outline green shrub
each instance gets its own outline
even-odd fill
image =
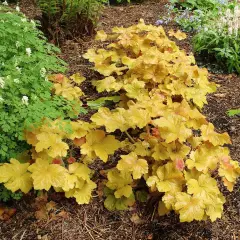
[[[70,116],[74,117],[73,110],[75,106],[75,102],[70,102],[59,96],[52,96],[51,91],[53,84],[47,80],[46,75],[55,72],[64,72],[66,69],[66,64],[55,55],[60,51],[55,47],[47,43],[42,33],[36,27],[36,23],[32,21],[28,21],[24,15],[11,13],[9,9],[0,5],[1,18],[0,23],[0,118],[0,162],[4,162],[9,160],[9,158],[14,157],[28,148],[28,144],[24,141],[23,130],[28,129],[33,125],[37,126],[41,124],[42,119],[46,117],[52,119],[66,116]]]
[[[48,31],[47,33],[50,38],[57,40],[62,37],[72,38],[75,36],[93,33],[95,27],[98,21],[103,5],[108,0],[36,0],[39,6],[43,12],[43,29]]]
[[[227,4],[228,2],[228,0],[183,0],[185,1],[179,0],[170,0],[170,3],[175,5],[176,7],[180,8],[197,9],[207,9],[211,10],[215,8],[217,5],[222,4]]]
[[[196,53],[212,57],[221,65],[227,68],[228,72],[236,71],[240,74],[240,37],[239,33],[240,25],[240,12],[239,5],[235,5],[234,9],[228,8],[216,18],[208,21],[198,33],[194,36],[193,41],[193,46]],[[215,26],[214,28],[211,26]]]

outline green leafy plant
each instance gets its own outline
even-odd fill
[[[198,31],[202,29],[205,24],[219,16],[224,9],[225,9],[229,6],[228,1],[210,1],[212,5],[212,7],[206,7],[207,5],[203,3],[200,5],[196,5],[201,3],[201,1],[180,1],[182,2],[177,1],[173,1],[168,4],[165,5],[167,15],[159,18],[161,19],[157,21],[157,24],[162,23],[160,24],[165,24],[172,20],[179,24],[184,31]],[[189,7],[183,7],[182,5],[179,7],[176,6],[177,2],[179,2],[179,4],[187,4],[185,5]],[[195,6],[196,7],[190,7],[189,2],[195,2]]]
[[[227,68],[228,72],[236,71],[240,74],[240,50],[239,46],[240,42],[239,30],[240,24],[240,11],[239,6],[237,3],[233,9],[229,8],[223,12],[220,16],[212,20],[205,24],[203,29],[196,34],[193,39],[193,46],[196,53],[203,55],[212,57],[217,60],[219,64]],[[211,28],[214,24],[215,28]]]
[[[14,193],[11,191],[5,188],[4,185],[0,184],[0,201],[5,202],[6,202],[12,199],[15,200],[19,200],[21,199],[23,195],[22,192],[19,191]]]
[[[57,56],[59,49],[48,43],[43,35],[36,27],[36,23],[27,19],[20,13],[15,14],[12,10],[7,11],[8,7],[0,6],[1,17],[0,26],[0,47],[1,51],[0,60],[0,155],[0,162],[8,161],[11,157],[15,157],[20,153],[28,149],[29,145],[24,140],[24,130],[41,124],[42,119],[46,117],[52,119],[77,116],[80,110],[80,105],[78,101],[74,100],[70,101],[64,97],[52,94],[53,83],[48,80],[47,75],[54,72],[64,72],[66,69],[66,64],[60,59]]]
[[[230,116],[230,117],[238,115],[239,117],[240,113],[240,109],[232,109],[227,111],[228,116]]]
[[[174,5],[175,7],[180,8],[187,8],[192,10],[195,9],[207,9],[212,10],[218,6],[220,4],[227,4],[228,2],[228,0],[170,0],[170,3]]]
[[[63,38],[72,38],[78,35],[88,34],[92,34],[97,23],[103,6],[107,1],[105,0],[36,0],[43,13],[42,25],[44,31],[49,37],[57,42]]]

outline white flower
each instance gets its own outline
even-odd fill
[[[25,18],[21,18],[22,23],[23,22],[27,22],[27,19]]]
[[[231,35],[232,35],[233,31],[233,29],[234,28],[230,27],[228,29],[228,34]]]
[[[16,83],[20,83],[20,80],[18,79],[14,79],[13,82]]]
[[[16,41],[16,47],[19,48],[20,46],[20,42],[18,41]]]
[[[17,67],[16,66],[16,70],[20,73],[21,73],[21,68]]]
[[[0,88],[4,88],[5,82],[3,77],[0,77]]]
[[[4,100],[0,95],[0,103],[4,101]]]
[[[31,22],[33,26],[36,26],[36,24],[34,20],[29,21]]]
[[[18,12],[20,12],[20,9],[18,5],[16,8],[17,13]]]
[[[234,13],[236,14],[237,13],[239,9],[238,5],[237,4],[234,8]]]
[[[28,100],[29,100],[27,96],[23,96],[22,99],[22,103],[26,105],[28,105]]]
[[[30,58],[31,52],[31,48],[26,48],[26,53]]]
[[[41,77],[45,78],[44,77],[46,76],[46,69],[45,68],[41,68],[40,73]]]
[[[2,3],[2,4],[7,6],[8,4],[6,0]]]
[[[226,12],[226,17],[228,20],[231,16],[231,12],[230,9],[227,9]]]

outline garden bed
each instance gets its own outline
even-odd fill
[[[94,192],[92,204],[79,206],[72,200],[67,200],[58,194],[50,194],[49,199],[57,202],[57,208],[53,211],[66,213],[65,215],[51,218],[47,221],[42,221],[36,220],[35,215],[36,208],[32,205],[34,201],[32,196],[27,196],[19,202],[12,205],[18,210],[15,215],[7,222],[0,222],[0,228],[1,238],[5,240],[12,239],[53,239],[82,239],[86,240],[91,239],[118,239],[134,239],[138,240],[143,239],[155,240],[160,239],[172,240],[179,239],[238,239],[240,236],[240,218],[239,207],[240,194],[239,190],[240,186],[238,182],[234,191],[230,194],[223,186],[222,191],[226,197],[224,213],[222,218],[213,223],[205,222],[179,223],[179,217],[173,213],[164,217],[158,217],[156,209],[157,206],[150,203],[147,206],[143,205],[125,212],[110,212],[103,207],[103,199],[99,199]],[[233,74],[215,74],[211,73],[209,79],[221,85],[217,92],[208,96],[208,105],[205,106],[204,113],[210,122],[212,122],[219,132],[223,132],[227,131],[231,138],[233,143],[230,147],[232,159],[240,161],[240,150],[238,146],[240,145],[240,124],[239,117],[228,117],[225,112],[229,109],[240,107],[240,77]],[[159,15],[164,14],[164,5],[167,1],[146,1],[145,3],[136,5],[108,7],[105,10],[100,22],[99,29],[104,29],[107,33],[113,26],[129,26],[138,22],[140,18],[144,19],[146,23],[153,24],[158,19]],[[66,41],[61,47],[62,51],[61,58],[65,60],[70,66],[70,73],[81,72],[88,80],[96,78],[94,71],[89,70],[89,63],[80,56],[90,47],[99,46],[100,42],[96,42],[91,38],[82,40],[79,39]],[[97,93],[88,81],[81,87],[87,96],[95,99],[102,95]],[[181,41],[180,46],[185,49],[187,53],[191,53],[191,45],[189,39]],[[166,30],[178,27],[170,23]],[[104,163],[98,167],[104,169]],[[131,218],[137,214],[138,218]]]

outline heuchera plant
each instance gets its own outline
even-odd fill
[[[115,167],[108,169],[100,173],[106,177],[103,181],[106,186],[104,192],[106,198],[104,204],[109,210],[124,210],[135,203],[135,196],[144,181],[150,195],[159,196],[159,214],[163,215],[173,210],[180,215],[180,221],[203,220],[209,218],[213,221],[221,217],[225,200],[218,187],[217,177],[221,178],[228,190],[232,191],[240,170],[239,164],[229,156],[229,149],[224,145],[232,143],[227,133],[217,133],[212,124],[207,121],[200,111],[206,102],[206,94],[216,91],[216,85],[208,81],[206,69],[201,69],[197,67],[193,56],[189,56],[167,37],[162,27],[147,25],[141,20],[139,24],[127,28],[119,27],[113,28],[112,33],[108,35],[103,31],[98,32],[97,39],[109,43],[106,49],[89,49],[84,57],[94,64],[94,69],[102,75],[101,79],[92,81],[98,92],[106,91],[120,94],[121,101],[112,109],[101,107],[91,118],[91,122],[79,121],[64,121],[60,119],[53,121],[45,119],[40,127],[25,132],[25,138],[32,147],[31,162],[21,163],[15,159],[0,166],[0,182],[4,183],[5,187],[14,192],[20,190],[26,193],[33,188],[39,190],[49,190],[52,186],[57,191],[65,192],[65,197],[74,197],[79,204],[88,203],[91,197],[91,193],[97,184],[91,179],[93,172],[87,165],[97,159],[107,162],[111,155],[121,152],[115,163]],[[59,93],[70,80],[66,79],[59,85],[55,85],[55,91]],[[170,35],[183,39],[186,35],[179,32],[170,31]],[[58,76],[51,76],[52,81],[57,81]],[[122,137],[115,138],[116,133]]]

